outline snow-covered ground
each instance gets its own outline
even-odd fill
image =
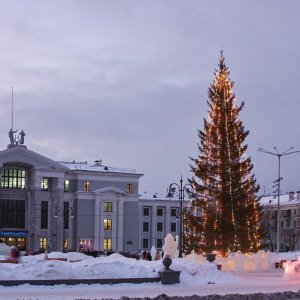
[[[175,295],[181,296],[194,294],[201,295],[216,294],[269,292],[286,291],[299,291],[300,278],[295,277],[283,278],[283,269],[276,269],[272,268],[268,271],[260,272],[228,272],[218,271],[214,263],[205,262],[200,264],[184,258],[173,259],[172,270],[181,270],[180,283],[170,286],[159,283],[100,285],[101,284],[67,286],[63,285],[49,286],[35,286],[25,285],[14,287],[6,287],[0,286],[0,299],[10,300],[23,299],[37,299],[42,300],[62,299],[66,300],[85,299],[119,298],[123,296],[134,297],[154,297],[163,293],[170,296]],[[93,258],[79,253],[61,253],[55,252],[48,254],[50,258],[58,257],[67,259],[67,261],[49,260],[44,260],[44,255],[26,256],[21,257],[19,264],[0,264],[0,280],[19,279],[47,279],[102,278],[121,278],[158,277],[158,271],[163,269],[162,261],[148,261],[126,258],[121,255],[116,254],[106,257]]]

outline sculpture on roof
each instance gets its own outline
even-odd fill
[[[21,132],[19,134],[20,138],[19,136],[19,141],[22,146],[24,143],[24,138],[26,134],[25,133],[22,129]]]
[[[10,147],[17,146],[20,144],[20,145],[24,145],[24,142],[26,133],[22,130],[20,131],[19,136],[13,135],[19,130],[15,130],[15,131],[11,128],[8,134],[8,135],[10,139]]]
[[[15,133],[19,130],[13,131],[13,129],[11,128],[8,134],[8,135],[10,139],[10,145],[14,145],[15,144],[15,140],[14,133]]]

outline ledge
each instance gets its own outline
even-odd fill
[[[129,283],[133,283],[137,284],[142,283],[146,283],[159,282],[160,278],[158,277],[156,278],[124,278],[114,279],[116,278],[108,279],[66,279],[44,280],[0,280],[0,286],[16,286],[25,284],[36,285],[45,285],[50,286],[62,284],[66,285],[89,284],[110,284]]]

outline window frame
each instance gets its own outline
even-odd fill
[[[41,191],[49,191],[49,185],[50,181],[48,177],[42,177],[41,180]]]
[[[158,207],[156,211],[157,218],[158,217],[163,217],[164,215],[164,209],[162,207]],[[161,213],[162,214],[159,213],[160,211]]]
[[[48,238],[44,237],[40,237],[39,242],[39,249],[43,251],[47,250],[48,242]]]
[[[149,222],[143,222],[143,232],[149,232]]]
[[[156,225],[156,231],[159,232],[163,232],[163,222],[157,222]]]
[[[161,249],[163,245],[162,241],[163,242],[161,238],[157,238],[156,243],[156,247],[157,249]]]
[[[26,189],[27,174],[27,171],[23,170],[24,169],[10,167],[6,167],[1,169],[0,184],[1,188]]]
[[[143,216],[148,216],[146,217],[150,216],[150,207],[143,207]],[[147,214],[144,212],[148,211],[148,213]]]
[[[90,182],[88,181],[84,181],[83,186],[83,191],[86,192],[90,192]]]
[[[106,201],[108,202],[104,202],[104,212],[107,212],[105,213],[109,212],[109,213],[113,212],[113,202],[112,202]]]
[[[107,218],[103,219],[103,225],[104,231],[112,231],[112,219],[105,219]]]
[[[128,183],[127,186],[127,193],[132,194],[133,192],[133,184],[132,183]]]
[[[171,217],[178,217],[178,208],[171,208],[171,212],[170,213]],[[174,213],[175,211],[175,215]]]
[[[103,241],[103,249],[106,251],[111,251],[112,249],[112,239],[110,238],[104,238]]]
[[[149,239],[147,238],[143,238],[142,243],[143,248],[142,246],[143,249],[148,249],[149,247]]]
[[[170,231],[173,232],[177,232],[177,223],[175,222],[171,222],[170,225]],[[171,227],[174,227],[175,225],[175,231],[174,229],[173,231],[174,228]]]
[[[70,192],[70,181],[71,180],[68,179],[64,180],[64,192]]]
[[[48,201],[41,201],[41,229],[48,229],[48,214],[49,206]]]

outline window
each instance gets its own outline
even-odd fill
[[[113,230],[112,229],[112,219],[104,219],[104,230],[109,231]]]
[[[40,237],[40,241],[39,244],[40,250],[46,250],[47,249],[47,245],[48,241],[47,238],[42,237],[41,239]]]
[[[64,190],[65,192],[69,192],[70,190],[70,181],[69,180],[65,180],[64,183]]]
[[[133,193],[133,184],[127,184],[127,193]]]
[[[63,215],[64,229],[69,229],[69,202],[64,202],[63,211]]]
[[[68,250],[68,239],[66,238],[64,238],[64,243],[63,248],[64,252],[67,252]]]
[[[148,207],[144,207],[143,210],[143,216],[149,216],[150,214],[150,208]]]
[[[157,239],[156,245],[157,243],[156,247],[157,245],[157,248],[162,248],[162,239]]]
[[[81,252],[85,252],[92,251],[93,249],[93,243],[91,239],[81,238],[80,237],[79,250]]]
[[[143,249],[148,249],[149,241],[148,239],[143,239]]]
[[[0,179],[1,177],[1,187],[4,188],[10,188],[23,189],[25,188],[26,178],[26,174],[25,170],[17,169],[11,169],[5,168],[1,170],[1,174]]]
[[[25,250],[26,248],[26,239],[24,238],[17,238],[17,248],[19,248],[19,250]]]
[[[105,238],[104,241],[104,247],[103,245],[104,250],[112,250],[112,239],[110,238]]]
[[[105,202],[104,205],[104,212],[112,212],[112,202]]]
[[[47,229],[48,227],[48,201],[41,201],[41,229]]]
[[[162,232],[163,230],[163,223],[161,222],[157,222],[157,230],[158,232]]]
[[[25,201],[23,200],[16,200],[0,199],[0,228],[25,228]]]
[[[176,232],[176,226],[177,224],[172,222],[171,225],[171,232]]]
[[[143,232],[149,232],[149,223],[147,222],[143,222]]]
[[[177,217],[178,213],[177,214],[178,209],[176,208],[171,208],[171,216],[173,217]]]
[[[48,191],[49,189],[49,180],[48,178],[44,178],[44,176],[41,180],[41,190],[44,191]]]
[[[163,216],[163,208],[157,208],[157,216]]]
[[[85,181],[84,184],[84,192],[89,192],[90,190],[90,182],[89,181]]]

